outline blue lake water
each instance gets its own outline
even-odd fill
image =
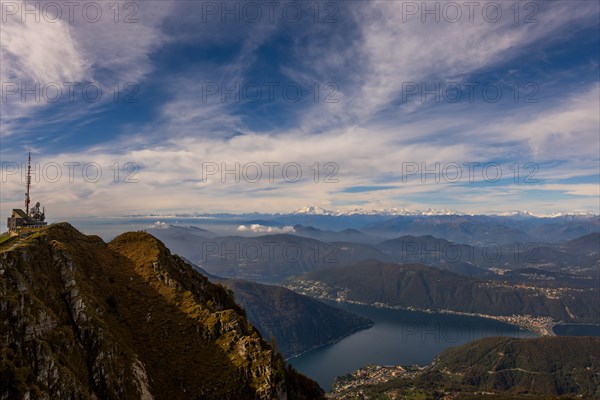
[[[376,324],[372,327],[355,333],[334,344],[321,347],[288,360],[297,370],[316,380],[328,392],[335,378],[358,369],[369,364],[392,365],[427,365],[444,349],[466,343],[483,337],[494,336],[533,337],[537,335],[514,326],[483,318],[446,314],[435,314],[412,311],[381,309],[375,307],[335,303],[336,306],[371,319]]]
[[[600,337],[600,325],[582,324],[562,324],[554,327],[553,330],[556,335],[563,336],[595,336]]]

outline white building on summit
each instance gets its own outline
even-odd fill
[[[47,226],[47,222],[45,222],[45,210],[43,207],[40,211],[40,203],[36,202],[35,206],[29,209],[30,199],[31,173],[31,157],[29,152],[26,183],[25,204],[26,210],[18,209],[13,209],[11,216],[7,220],[8,233],[12,236],[18,236],[23,237],[28,235],[40,228]]]

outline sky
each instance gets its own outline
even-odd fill
[[[490,213],[519,210],[541,213],[583,211],[600,213],[600,3],[596,1],[453,2],[371,1],[224,2],[220,1],[120,1],[30,2],[1,0],[0,75],[2,85],[0,141],[2,222],[13,207],[23,207],[26,153],[31,150],[33,162],[32,201],[40,201],[52,217],[116,216],[137,214],[287,212],[309,205],[333,209],[451,209],[469,213]]]

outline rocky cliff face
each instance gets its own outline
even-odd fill
[[[27,239],[0,248],[0,345],[0,399],[312,399],[323,398],[323,393],[317,384],[286,366],[281,356],[272,350],[246,318],[244,311],[235,303],[228,289],[211,283],[181,259],[171,254],[160,241],[143,232],[125,233],[106,245],[99,237],[84,235],[65,223],[51,226]]]

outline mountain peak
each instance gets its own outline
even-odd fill
[[[307,206],[300,208],[293,212],[293,214],[297,214],[318,215],[335,215],[335,211],[328,210],[318,206]]]

